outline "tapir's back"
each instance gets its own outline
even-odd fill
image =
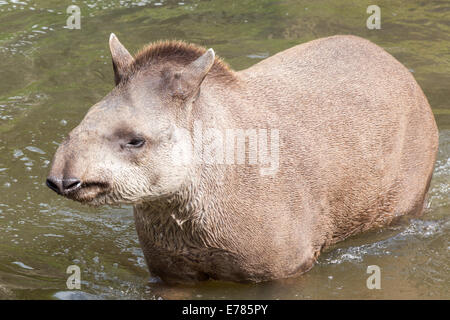
[[[352,36],[336,36],[312,41],[286,50],[239,73],[252,103],[236,112],[244,113],[238,119],[250,119],[241,126],[257,126],[261,123],[280,130],[280,176],[286,182],[286,189],[293,196],[307,192],[319,208],[316,214],[323,233],[321,241],[331,243],[361,231],[390,222],[395,216],[412,212],[421,213],[425,196],[433,169],[438,143],[437,127],[430,107],[422,91],[409,71],[386,51],[367,40]]]

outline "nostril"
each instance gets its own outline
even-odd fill
[[[81,181],[75,178],[66,178],[62,180],[62,182],[63,190],[67,192],[68,191],[73,191],[77,189],[81,186]]]
[[[57,180],[49,177],[49,178],[46,179],[46,185],[51,189],[57,193],[59,194],[61,193],[60,188],[60,187]]]

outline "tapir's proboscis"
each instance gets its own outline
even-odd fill
[[[383,49],[369,41],[355,36],[334,36],[305,43],[280,52],[242,71],[234,71],[211,50],[180,41],[163,41],[150,44],[133,57],[112,33],[109,41],[116,84],[111,92],[92,107],[78,126],[72,130],[56,151],[47,181],[48,187],[67,198],[95,206],[102,205],[133,204],[136,229],[150,273],[168,283],[193,282],[210,279],[255,282],[298,276],[311,268],[324,248],[355,234],[388,225],[399,217],[408,214],[417,216],[423,214],[438,147],[438,131],[429,103],[409,70]]]

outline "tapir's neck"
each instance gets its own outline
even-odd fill
[[[139,204],[134,207],[135,213],[136,225],[144,225],[147,241],[171,251],[183,250],[183,246],[187,244],[194,247],[222,247],[221,242],[229,237],[223,233],[227,233],[227,227],[221,202],[223,191],[218,178],[211,172],[213,168],[198,168],[198,176],[171,196],[147,203]]]
[[[230,129],[233,125],[232,120],[233,115],[229,114],[230,110],[242,103],[242,93],[244,89],[238,76],[234,77],[232,82],[207,76],[201,86],[199,94],[193,105],[191,121],[203,121],[208,127],[220,129],[227,125]]]

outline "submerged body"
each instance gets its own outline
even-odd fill
[[[422,213],[438,147],[437,127],[429,105],[422,91],[408,70],[384,50],[369,41],[354,36],[336,36],[316,40],[288,49],[240,72],[230,70],[209,51],[183,44],[165,43],[150,46],[133,59],[114,37],[110,42],[118,85],[110,95],[92,109],[57,152],[49,178],[58,192],[78,201],[96,204],[109,203],[133,203],[137,232],[150,272],[168,282],[198,281],[210,278],[235,281],[261,281],[297,275],[311,268],[323,248],[357,233],[389,224],[396,216]],[[224,133],[228,129],[265,129],[279,132],[279,155],[276,170],[270,174],[263,174],[257,165],[196,162],[201,155],[195,151],[187,156],[187,145],[195,145],[195,124],[199,123]],[[168,127],[182,128],[190,134],[182,137],[174,128],[167,138],[155,139],[151,147],[146,144],[140,155],[111,156],[111,139],[92,138],[92,135],[121,137],[140,129],[138,136],[165,136]],[[174,148],[192,161],[170,166],[165,160]],[[74,189],[64,189],[64,182],[81,181]],[[153,122],[150,129],[146,120]],[[91,167],[86,161],[96,162]],[[128,169],[125,158],[131,163]]]

